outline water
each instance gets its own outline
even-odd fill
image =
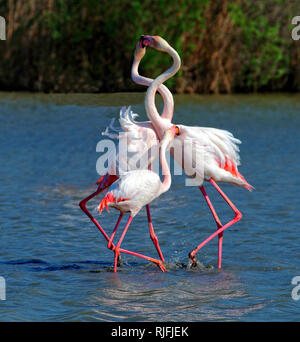
[[[185,176],[173,177],[172,188],[151,205],[153,222],[166,262],[168,273],[162,273],[155,265],[129,255],[123,255],[124,266],[114,275],[112,271],[113,253],[106,248],[105,240],[93,224],[79,209],[78,202],[93,190],[92,184],[98,177],[95,167],[97,158],[96,147],[102,132],[112,117],[117,117],[121,106],[131,104],[142,120],[146,119],[143,103],[144,94],[77,95],[0,94],[0,180],[0,275],[6,279],[6,300],[0,301],[0,321],[258,321],[299,321],[300,302],[292,299],[292,278],[300,275],[299,259],[300,223],[299,190],[300,170],[300,95],[206,96],[179,96],[175,98],[176,109],[174,122],[228,129],[242,140],[240,171],[257,190],[251,193],[244,189],[225,184],[221,187],[243,213],[241,221],[224,232],[222,271],[217,270],[217,239],[212,240],[200,251],[198,257],[204,266],[213,265],[213,269],[204,267],[193,270],[186,269],[188,252],[217,228],[199,189],[184,186]],[[149,237],[145,210],[142,210],[133,222],[124,240],[124,248],[156,257],[156,252]],[[208,184],[206,188],[224,224],[233,217],[233,213],[213,189]],[[100,221],[109,232],[113,228],[118,212],[104,213]],[[99,203],[95,200],[89,207],[98,219],[97,212],[92,209]]]

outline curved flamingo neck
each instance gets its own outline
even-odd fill
[[[162,111],[161,117],[166,119],[170,121],[172,120],[174,109],[174,102],[172,94],[166,86],[162,84],[158,87],[158,91],[162,97],[164,102],[163,113]],[[149,86],[153,80],[153,79],[148,78],[140,75],[138,71],[138,68],[141,60],[143,56],[137,56],[135,52],[131,72],[131,77],[133,81],[137,84],[143,85],[145,86]]]
[[[173,63],[172,67],[167,70],[162,74],[160,75],[152,82],[147,91],[145,101],[145,106],[148,118],[150,119],[160,139],[166,129],[170,127],[170,121],[160,117],[155,105],[155,94],[160,85],[168,79],[172,77],[179,70],[181,63],[180,58],[178,54],[171,46],[167,45],[164,51],[170,54],[173,59]]]
[[[161,143],[160,158],[160,162],[162,170],[163,177],[163,181],[161,185],[160,193],[164,193],[164,192],[168,191],[171,185],[171,175],[170,171],[166,158],[166,149],[170,141],[169,141],[167,137],[166,139],[162,139]]]

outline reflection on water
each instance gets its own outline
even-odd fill
[[[122,105],[132,104],[134,111],[140,114],[140,120],[146,119],[143,103],[144,94],[57,95],[1,93],[0,98],[0,176],[2,180],[0,197],[0,276],[5,277],[7,286],[6,300],[0,303],[0,320],[65,321],[199,321],[234,320],[249,321],[280,320],[296,320],[299,306],[291,298],[291,279],[299,273],[299,232],[300,212],[298,207],[300,166],[299,165],[300,137],[298,133],[300,103],[298,95],[222,96],[175,96],[176,109],[173,122],[227,129],[244,142],[240,147],[242,164],[240,171],[255,188],[254,193],[223,183],[221,187],[243,213],[243,219],[224,233],[223,267],[221,271],[204,267],[210,265],[217,266],[217,241],[212,241],[200,250],[198,257],[204,266],[194,270],[187,270],[188,252],[215,230],[215,224],[199,189],[184,186],[184,176],[175,176],[170,190],[151,204],[153,224],[166,260],[167,273],[161,273],[155,265],[129,255],[123,257],[124,265],[116,275],[112,273],[113,253],[106,248],[106,242],[96,228],[78,208],[79,201],[94,190],[93,182],[98,178],[96,171],[96,144],[102,138],[101,133],[113,117],[117,116]],[[156,251],[149,237],[146,213],[143,209],[133,222],[124,240],[124,248],[156,257]],[[207,191],[224,223],[232,218],[232,211],[208,184]],[[116,211],[98,216],[96,208],[101,196],[88,205],[106,230],[111,233],[118,216]]]
[[[148,281],[141,284],[141,277],[136,275],[123,277],[119,275],[112,275],[111,280],[111,286],[102,291],[100,296],[95,295],[90,298],[91,302],[95,305],[95,317],[100,316],[105,320],[110,321],[114,320],[114,315],[110,316],[108,308],[113,307],[119,312],[119,320],[128,320],[128,315],[130,312],[130,320],[139,320],[142,316],[144,321],[184,321],[217,320],[232,319],[232,317],[241,317],[244,313],[252,311],[262,307],[263,305],[250,304],[243,306],[234,304],[234,299],[245,298],[246,296],[242,283],[234,279],[233,274],[214,272],[214,274],[207,274],[200,272],[195,272],[188,279],[176,272],[169,276],[168,280],[160,274],[149,272],[147,277]],[[221,302],[231,302],[229,308],[221,303]],[[159,306],[159,314],[157,311]]]

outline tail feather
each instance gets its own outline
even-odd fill
[[[241,173],[238,173],[239,178],[238,176],[238,178],[242,179],[244,182],[244,188],[245,188],[249,191],[251,191],[255,189],[252,185],[250,185],[242,175]]]
[[[226,171],[230,172],[234,177],[242,180],[243,181],[243,185],[242,186],[248,190],[251,191],[255,188],[254,187],[248,183],[241,173],[238,171],[237,167],[233,161],[230,158],[226,157],[225,158],[225,163],[223,166],[220,162],[219,164],[220,168],[224,169]]]
[[[104,206],[109,214],[108,204],[110,203],[114,203],[115,201],[115,199],[112,193],[110,192],[105,195],[105,196],[101,201],[99,205],[99,213],[101,214],[104,208]]]
[[[105,196],[101,201],[99,205],[99,213],[101,214],[104,208],[104,206],[109,214],[109,210],[108,207],[110,203],[117,203],[129,200],[128,198],[122,198],[116,199],[113,194],[112,192],[108,192]]]

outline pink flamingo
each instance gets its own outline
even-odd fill
[[[176,161],[180,164],[188,176],[194,175],[196,181],[212,213],[217,225],[217,230],[189,253],[190,262],[190,266],[193,267],[197,265],[196,254],[201,248],[217,235],[219,239],[218,262],[218,268],[221,268],[223,231],[238,221],[243,217],[241,213],[221,189],[216,182],[228,182],[245,188],[251,191],[253,188],[238,171],[238,165],[240,165],[239,150],[237,146],[240,142],[230,132],[214,128],[204,127],[192,127],[181,125],[177,125],[181,134],[175,137],[173,144],[174,149],[171,149],[171,153]],[[158,36],[141,36],[140,42],[142,46],[148,46],[153,48],[170,54],[173,59],[173,65],[151,83],[146,93],[145,104],[147,114],[160,139],[164,131],[174,124],[159,116],[155,106],[155,93],[160,85],[175,74],[179,70],[181,63],[178,53],[162,38]],[[207,194],[203,185],[204,181],[210,182],[235,213],[235,217],[223,226]],[[192,142],[192,149],[183,149],[183,143],[189,140]],[[202,160],[202,163],[196,165],[196,170],[191,168],[192,162],[198,160]],[[176,154],[174,151],[181,152]]]
[[[165,192],[168,191],[171,185],[171,176],[165,155],[166,149],[169,143],[173,140],[175,135],[180,133],[177,126],[171,126],[171,128],[167,130],[161,140],[160,161],[164,180],[161,182],[159,175],[150,170],[133,170],[123,174],[119,178],[110,188],[108,192],[100,203],[99,208],[100,214],[105,206],[108,212],[108,207],[112,207],[120,211],[120,215],[112,234],[108,242],[108,248],[113,250],[115,255],[114,272],[117,272],[117,265],[119,258],[120,252],[131,254],[153,262],[157,264],[164,273],[166,270],[161,260],[157,260],[147,256],[126,250],[120,248],[122,242],[132,220],[142,207],[148,204]],[[116,246],[112,244],[114,237],[124,213],[130,212],[129,218],[121,236]]]
[[[134,147],[141,155],[148,150],[158,142],[158,138],[151,121],[143,122],[138,122],[134,120],[134,116],[129,109],[123,107],[120,113],[120,123],[124,132],[128,133],[128,137],[132,136],[133,140],[128,142],[128,149],[132,149],[133,141],[135,146]],[[81,201],[79,205],[83,212],[87,215],[100,231],[108,242],[110,238],[102,227],[89,211],[86,206],[88,201],[89,201],[106,189],[119,179],[119,173],[114,163],[109,166],[110,172],[101,177],[97,182],[98,187],[96,191]],[[139,41],[135,50],[131,76],[135,83],[147,86],[150,85],[153,80],[139,75],[138,68],[141,60],[145,54],[146,49]],[[164,102],[164,107],[161,116],[166,121],[171,122],[174,106],[173,97],[168,88],[162,84],[157,88],[162,97]],[[163,262],[165,261],[162,253],[159,244],[156,234],[155,234],[151,217],[149,203],[146,207],[149,229],[151,239],[155,246],[160,258]],[[156,155],[153,155],[153,158],[148,160],[148,167],[151,168],[151,164]],[[111,160],[115,161],[117,159],[113,158]],[[111,244],[113,248],[112,241]]]

